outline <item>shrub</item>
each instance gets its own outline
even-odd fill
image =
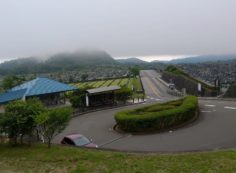
[[[179,125],[194,118],[198,109],[198,101],[196,97],[192,96],[188,96],[183,99],[177,100],[178,101],[173,101],[162,104],[157,104],[137,109],[124,111],[116,113],[115,118],[116,121],[119,128],[125,131],[130,132],[146,132],[164,129]]]
[[[85,94],[80,94],[82,95],[74,95],[70,96],[70,103],[71,103],[73,108],[80,108],[85,107]]]
[[[37,99],[30,99],[25,102],[20,100],[11,102],[7,104],[5,109],[5,113],[1,115],[0,119],[0,131],[3,132],[8,135],[12,144],[15,145],[17,144],[17,140],[20,135],[21,139],[21,143],[24,135],[28,135],[29,141],[28,141],[30,144],[33,131],[36,125],[35,121],[34,123],[34,118],[41,113],[45,111],[45,108],[41,102]]]
[[[42,139],[44,143],[44,138],[46,138],[48,144],[48,148],[52,147],[51,146],[51,141],[53,137],[54,137],[62,131],[64,130],[68,123],[70,119],[70,117],[72,113],[72,109],[70,108],[57,108],[49,110],[48,110],[35,117],[35,121],[37,124],[39,133],[42,138]]]
[[[125,103],[131,96],[132,95],[132,91],[128,88],[124,87],[119,90],[115,91],[115,98],[117,101],[121,101]]]

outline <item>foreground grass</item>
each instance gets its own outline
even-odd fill
[[[236,150],[198,153],[176,154],[131,154],[116,152],[100,151],[67,147],[55,146],[48,150],[45,145],[38,145],[30,147],[12,147],[1,145],[0,148],[0,172],[44,172],[76,172],[81,173],[86,172],[93,173],[134,173],[189,173],[230,173],[236,172]]]

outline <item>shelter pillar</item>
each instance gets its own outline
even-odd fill
[[[89,97],[87,92],[86,95],[86,107],[89,107]]]

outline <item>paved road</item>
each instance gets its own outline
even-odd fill
[[[115,124],[114,117],[115,112],[127,109],[143,106],[143,104],[95,112],[73,118],[66,129],[54,139],[55,143],[59,142],[65,134],[74,133],[81,133],[88,137],[93,139],[94,143],[98,144],[102,148],[115,149],[127,151],[143,151],[158,152],[169,151],[167,152],[182,151],[209,150],[215,149],[236,147],[236,102],[230,101],[206,100],[199,100],[201,114],[197,121],[185,127],[167,132],[156,134],[142,135],[120,134],[112,130]],[[161,102],[174,98],[168,95],[165,86],[155,79],[155,76],[159,76],[153,71],[142,71],[141,76],[148,98],[146,105],[155,102]]]
[[[142,70],[140,74],[141,78],[144,88],[145,92],[147,96],[147,101],[149,102],[158,101],[163,100],[161,101],[166,101],[171,99],[175,99],[176,98],[172,96],[167,93],[167,87],[158,80],[156,79],[161,77],[160,76],[160,75],[154,71],[152,70]]]

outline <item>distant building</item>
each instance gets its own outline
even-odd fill
[[[44,103],[48,106],[53,105],[61,104],[65,103],[65,92],[75,90],[78,88],[62,83],[46,78],[39,77],[35,79],[22,84],[11,89],[4,93],[0,94],[0,104],[5,104],[11,101],[18,100],[25,100],[31,98],[37,97],[38,98]]]

